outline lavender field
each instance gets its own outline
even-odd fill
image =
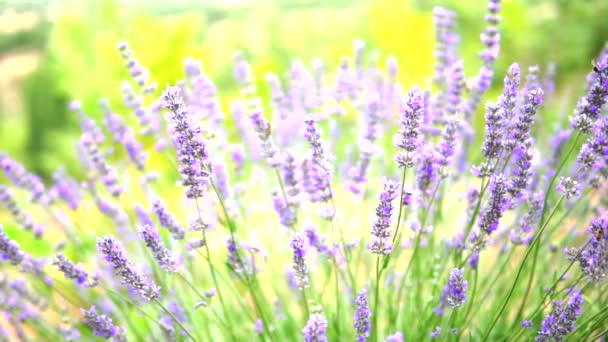
[[[169,52],[182,63],[166,66],[182,75],[163,84],[170,71],[157,77],[139,57],[138,45],[107,35],[118,72],[92,72],[89,78],[66,76],[61,80],[75,88],[64,105],[79,129],[75,138],[66,131],[55,138],[71,138],[65,150],[48,150],[37,157],[54,162],[29,167],[7,133],[0,135],[0,341],[385,341],[604,341],[608,334],[608,43],[585,62],[587,75],[559,79],[559,64],[509,60],[511,47],[500,38],[505,22],[501,0],[488,0],[477,19],[483,29],[474,35],[461,33],[460,12],[443,6],[432,8],[432,29],[420,34],[432,37],[429,73],[415,82],[408,78],[412,65],[356,37],[348,38],[350,54],[332,60],[304,56],[274,56],[288,67],[260,75],[255,63],[274,64],[245,51],[230,51],[231,59],[212,62],[230,70],[229,81],[214,79],[218,71],[179,47]],[[96,83],[120,85],[97,97]],[[477,42],[479,52],[462,54],[463,45]],[[72,64],[81,76],[88,66]],[[509,61],[502,70],[498,60]]]

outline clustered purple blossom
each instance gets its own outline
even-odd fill
[[[445,295],[445,299],[448,305],[454,307],[461,307],[464,303],[466,299],[466,293],[468,282],[464,278],[464,269],[455,268],[450,274],[449,280],[444,290]]]
[[[18,243],[10,239],[6,234],[1,224],[0,226],[0,251],[2,260],[9,261],[13,265],[18,265],[22,263],[26,257],[25,253],[21,249]]]
[[[99,280],[97,275],[92,276],[89,281],[89,275],[84,269],[81,263],[75,264],[64,256],[64,255],[59,252],[53,260],[52,259],[52,264],[56,266],[58,270],[62,272],[65,278],[75,280],[78,284],[83,285],[90,287],[96,286]]]
[[[573,198],[580,196],[580,184],[575,180],[570,177],[560,177],[558,184],[556,187],[557,191],[568,199]]]
[[[587,94],[579,99],[574,115],[570,119],[571,128],[588,134],[592,129],[595,122],[600,115],[602,109],[608,100],[608,53],[601,56],[594,66],[594,72],[589,76],[588,81]]]
[[[571,332],[576,328],[576,322],[581,312],[581,307],[584,303],[584,298],[577,289],[572,289],[569,300],[565,303],[562,301],[555,302],[555,309],[542,321],[541,328],[535,339],[536,342],[555,341],[562,341]]]
[[[105,339],[110,339],[116,342],[121,342],[126,341],[125,333],[123,329],[115,325],[110,317],[104,314],[99,314],[95,306],[91,306],[89,310],[80,309],[84,317],[84,323],[91,327],[94,333],[99,336]]]
[[[587,246],[582,251],[576,248],[566,249],[566,253],[572,258],[579,263],[582,273],[592,281],[599,282],[605,279],[608,269],[608,216],[604,215],[600,217],[593,219],[587,229],[587,233],[591,234],[591,238]]]
[[[356,310],[354,314],[354,326],[356,333],[356,340],[359,342],[363,342],[369,337],[370,325],[371,327],[370,318],[372,313],[369,308],[367,289],[364,288],[360,291],[355,300]]]
[[[328,340],[326,336],[327,324],[328,326],[327,320],[324,314],[320,313],[312,313],[306,325],[302,330],[303,336],[305,342],[327,342]]]
[[[208,157],[208,151],[201,132],[200,126],[194,122],[190,112],[183,100],[181,93],[181,89],[177,87],[168,87],[163,94],[164,107],[171,111],[170,119],[172,123],[172,138],[176,149],[179,165],[179,171],[182,177],[182,186],[186,187],[186,196],[193,199],[202,197],[205,192],[207,182],[211,172]]]
[[[506,178],[500,174],[492,178],[489,189],[489,200],[488,204],[484,209],[480,216],[479,223],[479,229],[489,235],[498,228],[499,221],[507,207],[509,202],[507,196],[507,189]]]
[[[293,268],[295,272],[297,285],[299,289],[304,289],[309,286],[308,273],[308,269],[305,260],[306,252],[302,235],[298,233],[294,233],[291,238],[290,246],[293,251]]]
[[[330,191],[330,170],[328,165],[327,157],[322,144],[321,139],[320,131],[314,120],[305,120],[305,131],[304,136],[310,145],[312,152],[309,169],[306,170],[311,180],[311,187],[310,191],[315,195],[311,199],[312,201],[325,202],[329,201],[332,195]]]
[[[104,153],[100,151],[99,144],[103,138],[97,131],[98,128],[93,121],[89,119],[85,119],[83,122],[83,132],[80,138],[80,143],[88,159],[88,161],[94,168],[100,177],[102,182],[112,196],[117,197],[124,191],[124,187],[120,184],[118,174],[115,168],[109,164]]]
[[[416,162],[418,157],[417,152],[420,148],[422,143],[422,137],[420,129],[424,115],[423,110],[423,100],[422,93],[418,88],[414,88],[407,93],[407,98],[401,107],[400,112],[401,113],[400,120],[401,126],[400,131],[394,136],[394,146],[400,149],[395,156],[395,160],[400,168],[412,168]]]
[[[393,334],[386,337],[384,341],[385,342],[402,342],[404,341],[404,337],[402,333],[401,332],[397,332]]]
[[[28,231],[32,231],[37,238],[40,238],[43,234],[45,230],[45,226],[39,223],[35,222],[31,214],[28,212],[21,209],[19,205],[15,199],[13,190],[4,185],[0,185],[0,202],[5,209],[7,209],[13,218],[24,230]]]
[[[165,247],[163,242],[155,227],[153,226],[144,224],[139,230],[142,239],[156,261],[161,268],[168,272],[176,272],[179,266],[179,262],[174,257],[170,251]]]
[[[390,229],[393,207],[393,201],[398,195],[399,184],[396,182],[389,179],[383,179],[383,189],[378,198],[380,202],[376,209],[376,220],[372,228],[372,241],[368,244],[368,248],[375,254],[380,255],[387,255],[391,253],[393,246],[391,239],[392,233]]]
[[[134,264],[128,260],[122,247],[110,234],[97,239],[97,247],[99,252],[102,256],[112,267],[114,273],[120,278],[123,285],[136,292],[138,292],[141,298],[146,301],[158,298],[160,295],[160,288],[154,282],[149,280],[136,269]]]
[[[31,195],[31,201],[36,202],[44,199],[45,191],[45,187],[41,179],[36,175],[27,171],[23,166],[16,161],[12,159],[6,154],[0,152],[0,166],[6,175],[17,188],[27,190]]]
[[[180,240],[184,238],[185,234],[183,227],[179,224],[175,218],[167,209],[161,200],[158,199],[153,202],[152,210],[156,215],[158,219],[161,226],[169,231],[175,240]]]

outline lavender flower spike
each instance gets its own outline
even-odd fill
[[[293,268],[296,273],[296,281],[299,289],[303,289],[308,287],[309,283],[308,276],[308,271],[307,267],[305,263],[305,256],[306,252],[304,248],[304,240],[299,233],[294,233],[291,239],[290,246],[293,250]]]
[[[161,226],[167,229],[175,240],[180,240],[184,238],[185,234],[183,227],[179,224],[175,218],[167,209],[164,205],[161,200],[157,200],[153,202],[152,209],[156,215],[159,221]]]
[[[3,228],[0,224],[0,255],[3,260],[7,260],[13,265],[17,265],[21,264],[24,260],[26,256],[24,252],[20,248],[19,244],[8,237]]]
[[[497,229],[499,221],[508,205],[508,201],[506,187],[506,178],[502,175],[498,175],[494,177],[493,176],[489,190],[490,192],[490,196],[488,205],[481,214],[479,222],[479,226],[482,231],[489,235]]]
[[[357,308],[354,317],[354,327],[356,331],[356,340],[359,342],[363,342],[369,337],[371,312],[369,308],[367,290],[364,288],[357,296],[355,303]]]
[[[143,240],[157,262],[159,266],[166,271],[171,273],[177,271],[179,264],[174,258],[170,251],[165,247],[158,233],[154,227],[150,225],[143,225],[139,231]]]
[[[400,168],[412,168],[417,160],[417,156],[416,151],[420,148],[422,136],[421,137],[420,128],[424,117],[423,94],[417,87],[409,91],[405,102],[401,108],[401,117],[400,121],[402,126],[398,133],[394,136],[394,145],[403,150],[396,153],[395,160]]]
[[[463,279],[464,273],[464,269],[455,268],[451,273],[449,279],[448,283],[444,290],[446,300],[449,306],[456,307],[461,307],[464,303],[466,299],[466,293],[468,282]]]
[[[583,298],[579,291],[575,289],[570,295],[570,298],[566,304],[561,301],[557,301],[555,304],[555,308],[552,313],[547,316],[543,321],[541,325],[541,329],[538,333],[535,339],[536,342],[555,341],[562,341],[571,332],[576,328],[575,322],[580,315],[581,307],[584,302]]]
[[[189,109],[184,103],[180,87],[168,87],[163,94],[164,107],[171,111],[170,119],[172,124],[171,135],[176,148],[179,165],[179,172],[182,176],[182,180],[181,184],[186,188],[186,197],[192,199],[202,197],[206,188],[205,186],[210,174],[210,167],[208,159],[208,152],[202,136],[200,126],[194,122]]]
[[[376,213],[377,217],[372,229],[372,233],[373,237],[372,241],[368,244],[368,248],[375,254],[384,255],[390,254],[392,250],[392,244],[391,239],[392,232],[389,230],[391,222],[393,207],[393,200],[397,197],[399,185],[397,182],[387,179],[383,179],[383,190],[378,197],[380,202],[376,209]]]
[[[302,330],[303,336],[305,342],[327,342],[328,340],[326,336],[327,325],[328,325],[326,317],[321,313],[313,313],[310,317],[306,325]]]
[[[587,94],[579,99],[574,115],[570,117],[570,121],[571,127],[584,133],[589,133],[593,127],[594,123],[598,118],[604,105],[608,102],[608,54],[603,54],[594,66],[594,73],[590,74],[587,90]]]
[[[81,311],[84,316],[84,323],[92,328],[95,334],[106,339],[110,339],[115,342],[119,342],[126,341],[126,338],[124,330],[114,325],[112,320],[109,316],[97,313],[97,310],[95,306],[93,306],[88,310],[81,309]]]
[[[588,277],[593,281],[597,283],[605,279],[608,272],[608,215],[592,220],[588,229],[587,230],[592,236],[591,240],[585,250],[580,253],[578,260],[582,273]]]
[[[122,247],[111,234],[97,238],[97,246],[98,250],[103,257],[112,267],[114,272],[120,279],[123,285],[139,293],[142,299],[146,301],[158,298],[160,295],[160,288],[154,282],[150,281],[136,270],[134,264],[128,260]]]
[[[575,180],[569,177],[561,177],[556,188],[558,192],[564,196],[568,199],[573,198],[580,196],[580,184]]]
[[[83,284],[88,287],[92,287],[96,285],[99,279],[94,275],[91,281],[87,282],[89,276],[80,263],[76,265],[73,263],[62,254],[58,253],[54,259],[52,260],[52,264],[56,266],[64,275],[66,279],[76,280],[77,283],[82,285]]]

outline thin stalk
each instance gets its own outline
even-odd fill
[[[378,317],[380,312],[379,307],[379,297],[380,279],[382,274],[382,270],[380,267],[380,256],[378,256],[376,260],[376,279],[375,284],[374,305],[373,326],[373,336],[372,340],[378,341],[379,332],[378,321]]]
[[[561,196],[559,200],[553,209],[548,219],[535,236],[524,256],[517,271],[515,279],[509,291],[501,308],[487,331],[484,336],[483,341],[487,341],[492,331],[499,319],[505,311],[506,307],[510,300],[517,285],[519,279],[523,270],[525,263],[533,248],[540,239],[541,236],[548,223],[555,213],[557,209],[563,200],[565,196]]]
[[[402,298],[403,288],[413,262],[416,258],[420,245],[422,234],[422,230],[425,226],[435,198],[436,197],[436,193],[442,180],[439,180],[436,185],[424,216],[420,228],[421,231],[417,234],[412,253],[412,255],[407,265],[404,273],[401,277],[401,281],[397,293],[397,301],[395,301],[397,308],[397,313],[394,321],[398,321],[399,316],[401,310],[399,309]]]
[[[206,297],[198,291],[194,285],[180,272],[176,272],[176,275],[186,284],[190,287],[201,300],[206,300]],[[211,310],[218,320],[224,327],[225,328],[231,330],[229,325],[213,310]]]
[[[450,337],[450,333],[449,330],[455,320],[456,316],[456,309],[454,308],[452,308],[450,315],[447,322],[446,323],[443,327],[440,333],[442,335],[443,335],[445,331],[446,336],[445,341],[448,341]]]
[[[211,263],[211,259],[210,252],[206,235],[206,231],[204,228],[202,234],[203,234],[204,246],[207,256],[207,263],[211,274],[212,280],[217,292],[225,322],[226,325],[228,325],[232,339],[232,341],[236,339],[232,328],[232,323],[230,317],[229,319],[228,311],[226,307],[220,287],[218,283],[214,268]],[[195,202],[199,219],[202,220],[201,210],[197,199],[195,199]]]
[[[405,183],[407,171],[407,168],[404,168],[402,175],[401,186],[400,190],[399,203],[399,210],[397,218],[397,221],[392,243],[394,244],[397,237],[398,236],[401,223],[401,218],[403,211],[404,206],[403,199],[405,188]]]
[[[154,301],[171,317],[174,321],[188,336],[192,341],[197,342],[197,339],[192,336],[191,334],[182,324],[175,316],[175,315],[166,308],[158,299],[159,298],[154,298]]]
[[[574,150],[580,137],[581,132],[578,132],[573,143],[567,153],[558,167],[555,173],[551,179],[545,194],[543,202],[543,208],[541,216],[541,225],[543,225],[545,217],[546,209],[549,197],[553,188],[553,185],[558,176],[568,160],[571,154]],[[520,318],[523,313],[524,308],[526,304],[535,276],[536,266],[541,243],[540,243],[535,246],[533,259],[531,268],[532,267],[528,281],[527,287],[516,316],[516,322]]]
[[[596,341],[600,339],[601,337],[605,337],[608,333],[608,329],[606,329],[604,330],[598,334],[587,340],[588,341]],[[601,321],[605,321],[606,320],[606,316],[605,318]]]
[[[472,293],[470,297],[469,302],[466,309],[463,320],[464,326],[459,328],[458,337],[457,339],[459,339],[462,333],[468,325],[469,321],[468,317],[473,307],[474,302],[476,293],[477,291],[478,280],[478,276],[479,272],[476,270],[474,270],[474,276]],[[483,298],[482,301],[483,303]]]
[[[246,280],[247,286],[251,293],[252,299],[260,317],[264,323],[263,326],[265,333],[273,340],[272,335],[268,327],[267,321],[265,315],[256,295],[256,292],[253,287],[253,283],[246,271],[243,274]],[[233,240],[236,244],[235,234],[236,236],[234,224],[231,219],[224,201],[214,181],[210,179],[210,182],[222,209],[226,219],[226,223],[228,226]],[[244,265],[240,256],[237,249],[236,253],[240,263]]]

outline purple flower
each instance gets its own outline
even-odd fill
[[[263,117],[261,111],[256,111],[251,114],[250,117],[253,127],[259,138],[261,143],[263,154],[267,161],[270,166],[274,167],[278,166],[276,155],[279,152],[271,138],[271,127],[267,120]]]
[[[394,137],[394,145],[402,150],[395,155],[395,160],[400,168],[412,168],[417,160],[417,152],[421,146],[422,142],[422,137],[420,129],[424,115],[423,110],[423,98],[422,93],[418,88],[414,88],[407,93],[407,98],[402,105],[400,111],[401,115],[400,119],[401,127],[399,131]]]
[[[442,132],[442,138],[438,145],[438,151],[440,158],[438,158],[438,164],[443,168],[449,166],[450,161],[455,152],[456,138],[456,134],[459,127],[459,121],[453,117],[446,119],[445,125]]]
[[[440,165],[441,157],[437,151],[429,144],[424,144],[420,158],[420,163],[416,175],[416,185],[421,192],[425,194],[430,195],[431,186],[435,181],[439,179]]]
[[[590,278],[593,282],[599,282],[605,278],[608,271],[608,216],[604,215],[604,216],[592,220],[587,230],[592,236],[588,246],[582,251],[578,257],[579,265],[583,274]]]
[[[603,118],[597,121],[592,135],[581,148],[577,159],[578,163],[582,165],[583,169],[589,170],[593,168],[605,168],[608,162],[608,117],[604,116]]]
[[[594,123],[600,115],[602,109],[608,100],[608,54],[600,56],[594,67],[594,71],[588,79],[587,94],[579,99],[574,115],[570,117],[570,121],[571,127],[584,133],[590,133]]]
[[[5,174],[17,188],[27,190],[31,195],[31,201],[34,202],[40,201],[44,197],[45,187],[40,178],[34,174],[28,172],[24,167],[4,153],[0,153],[0,166],[3,170]]]
[[[304,136],[311,146],[312,154],[311,162],[312,164],[312,170],[309,174],[313,182],[313,187],[315,190],[314,200],[320,202],[326,202],[331,199],[330,186],[330,171],[324,149],[321,140],[320,130],[318,128],[314,120],[305,120],[305,132]]]
[[[570,297],[567,303],[560,301],[555,302],[555,309],[542,321],[541,328],[535,339],[536,342],[553,341],[562,341],[571,332],[577,327],[575,323],[581,312],[581,307],[584,303],[584,299],[578,290],[574,289],[570,294]]]
[[[231,270],[238,275],[242,275],[246,273],[247,275],[252,276],[254,268],[253,260],[250,255],[244,260],[242,253],[238,252],[240,248],[232,237],[229,237],[226,242],[226,246],[228,251],[227,262],[228,265]]]
[[[356,340],[359,342],[363,342],[369,337],[370,325],[371,327],[370,318],[372,313],[369,308],[368,300],[367,289],[363,288],[359,293],[355,301],[356,306],[356,310],[354,316],[354,327],[356,331]]]
[[[508,201],[506,187],[506,181],[505,177],[501,175],[492,177],[489,189],[490,198],[488,203],[482,212],[479,221],[479,229],[489,235],[498,228],[499,221],[508,205]]]
[[[540,219],[540,214],[542,207],[542,203],[543,203],[541,194],[533,194],[528,200],[528,210],[519,222],[519,230],[512,229],[509,235],[511,242],[517,245],[522,244],[528,244],[534,236],[533,229]]]
[[[120,116],[112,112],[108,102],[103,99],[101,103],[102,111],[105,113],[104,122],[110,132],[113,136],[115,141],[121,144],[126,150],[130,160],[136,165],[139,170],[144,170],[147,156],[143,151],[143,147],[140,142],[136,140],[134,131],[130,128],[126,126]]]
[[[91,281],[87,282],[89,278],[88,273],[84,270],[82,265],[79,263],[75,265],[62,254],[58,253],[54,259],[52,260],[52,264],[56,266],[64,275],[66,279],[70,279],[74,280],[79,284],[84,285],[88,287],[94,287],[98,282],[98,276],[93,276]]]
[[[124,190],[121,184],[119,183],[118,174],[114,168],[108,163],[104,154],[99,149],[99,143],[101,138],[95,133],[97,128],[92,120],[84,120],[92,122],[90,127],[85,127],[80,139],[80,144],[85,152],[91,165],[95,168],[103,184],[111,195],[117,198]]]
[[[499,156],[503,147],[502,137],[503,139],[504,118],[499,106],[488,102],[486,106],[485,122],[486,121],[485,137],[482,148],[483,154],[489,161]]]
[[[161,226],[167,229],[175,240],[180,240],[184,238],[185,234],[183,227],[179,224],[175,218],[167,209],[160,199],[158,199],[153,202],[153,206],[152,210],[156,215],[159,221]]]
[[[146,246],[150,251],[152,255],[156,260],[159,266],[166,271],[171,273],[177,271],[179,264],[177,260],[173,256],[169,250],[165,247],[163,242],[155,227],[150,225],[144,225],[138,230]]]
[[[308,269],[305,262],[305,257],[306,253],[304,245],[304,241],[300,233],[294,233],[291,238],[290,246],[293,251],[293,268],[295,272],[296,277],[296,281],[299,289],[303,289],[308,287],[309,283],[308,276]]]
[[[386,337],[384,341],[385,342],[402,342],[404,341],[404,337],[402,333],[401,332],[397,332],[393,334]]]
[[[4,185],[0,185],[0,203],[2,203],[2,206],[9,211],[14,220],[25,230],[34,232],[35,236],[40,239],[45,230],[45,226],[41,224],[36,223],[31,215],[27,212],[22,210],[19,206],[14,197],[14,193],[11,189]]]
[[[273,199],[273,205],[275,210],[279,216],[280,221],[281,225],[288,228],[293,227],[296,221],[295,212],[292,207],[289,203],[285,203],[285,201],[281,194],[277,191],[272,191]]]
[[[286,194],[294,200],[294,205],[297,205],[297,201],[295,201],[295,197],[297,197],[300,191],[298,185],[297,168],[297,164],[293,154],[290,150],[283,152],[283,156],[280,168],[283,173],[283,180],[285,187]]]
[[[484,93],[488,90],[491,85],[494,74],[493,67],[499,53],[500,47],[500,33],[497,26],[500,21],[498,14],[500,10],[500,0],[488,0],[488,13],[485,18],[488,25],[480,37],[482,42],[486,47],[480,54],[483,64],[477,76],[473,81],[470,98],[464,107],[464,118],[466,122],[470,122],[471,117],[476,111]]]
[[[442,331],[442,328],[440,326],[436,326],[434,332],[433,330],[430,334],[430,338],[433,339],[434,339],[440,336]]]
[[[534,88],[527,93],[524,97],[523,109],[515,119],[509,129],[510,132],[507,143],[507,147],[511,150],[518,146],[524,145],[526,141],[531,138],[531,128],[534,121],[534,117],[538,111],[540,105],[542,105],[544,93],[541,88]]]
[[[326,317],[321,313],[313,313],[310,317],[306,325],[302,330],[303,337],[305,342],[327,342],[328,340],[326,336],[327,325],[328,325]]]
[[[56,193],[72,210],[76,210],[79,204],[83,194],[79,190],[79,186],[77,182],[73,179],[68,176],[64,170],[59,170],[53,174],[53,179],[55,183],[52,187],[50,191]]]
[[[372,241],[368,244],[368,248],[375,254],[380,255],[389,255],[393,248],[391,239],[392,233],[390,229],[393,207],[393,201],[398,195],[399,184],[396,182],[385,178],[383,181],[383,189],[378,198],[380,202],[376,209],[376,219],[372,229],[372,233],[373,237]]]
[[[560,177],[558,184],[556,187],[557,191],[568,199],[573,198],[580,196],[580,184],[575,180],[569,177]]]
[[[149,280],[137,271],[134,264],[128,260],[121,245],[110,234],[97,239],[97,247],[99,252],[106,261],[111,265],[115,275],[119,277],[122,283],[130,289],[139,293],[141,297],[145,301],[158,298],[160,295],[160,288],[154,282]]]
[[[191,116],[190,111],[183,101],[180,87],[168,87],[163,94],[164,107],[171,111],[170,119],[172,124],[172,138],[176,148],[179,165],[179,172],[182,177],[181,185],[186,187],[186,197],[191,199],[202,197],[205,191],[207,181],[210,175],[210,167],[208,159],[208,152],[202,136],[200,126],[195,122]]]
[[[18,265],[22,263],[26,257],[26,255],[20,248],[19,244],[8,237],[3,228],[0,224],[0,253],[2,260],[7,260],[13,265]]]
[[[534,323],[530,320],[522,320],[520,323],[521,326],[527,329],[531,328],[533,324]]]
[[[90,306],[92,307],[88,310],[81,309],[81,313],[83,314],[84,318],[84,323],[93,329],[93,332],[97,335],[106,339],[111,339],[114,341],[126,341],[125,330],[116,326],[115,326],[112,320],[109,316],[102,314],[98,314],[95,306]]]
[[[468,282],[463,279],[464,273],[464,269],[455,268],[451,273],[449,279],[448,283],[444,289],[446,301],[449,306],[456,307],[461,307],[464,303],[466,299],[466,293]]]

